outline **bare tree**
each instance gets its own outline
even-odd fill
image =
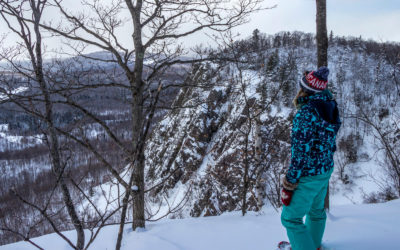
[[[45,45],[42,36],[43,31],[39,26],[47,1],[24,0],[26,1],[1,1],[0,5],[2,18],[12,33],[18,36],[20,41],[10,48],[2,47],[0,55],[8,64],[7,75],[0,79],[1,85],[0,92],[4,98],[1,103],[9,102],[15,104],[17,112],[25,113],[39,121],[37,128],[43,135],[43,140],[46,144],[51,161],[51,166],[55,177],[46,194],[40,193],[38,199],[30,199],[16,187],[11,190],[15,197],[23,204],[33,209],[32,215],[38,213],[38,221],[30,226],[11,227],[7,225],[7,220],[2,218],[1,230],[12,233],[38,247],[30,238],[33,231],[43,233],[43,222],[48,223],[50,228],[69,244],[73,249],[87,249],[95,239],[103,227],[110,224],[110,220],[118,213],[121,207],[117,201],[119,197],[113,198],[107,197],[106,193],[111,191],[103,191],[105,203],[103,208],[99,208],[87,189],[86,175],[79,176],[66,168],[77,170],[75,165],[78,160],[72,159],[71,154],[76,156],[76,151],[80,151],[79,143],[89,149],[93,140],[88,139],[79,122],[72,125],[68,128],[62,128],[57,124],[56,117],[61,105],[67,105],[60,97],[68,97],[69,94],[78,92],[88,88],[88,86],[78,85],[70,85],[68,81],[77,80],[72,76],[65,78],[68,73],[82,78],[82,72],[71,71],[71,66],[64,65],[60,62],[43,63],[43,58]],[[71,224],[77,232],[77,241],[74,245],[61,231],[70,229]],[[79,213],[76,202],[85,203],[84,211]],[[59,189],[61,193],[63,206],[57,207]],[[87,229],[90,233],[85,242],[84,229]],[[91,73],[96,72],[93,66]],[[64,209],[67,213],[67,218],[64,214]]]
[[[157,89],[153,87],[156,80],[161,78],[168,68],[178,64],[187,64],[209,60],[202,57],[186,60],[181,58],[185,51],[181,45],[177,44],[179,39],[207,29],[217,32],[229,30],[247,21],[249,14],[260,9],[261,0],[215,1],[204,0],[196,1],[114,1],[108,5],[97,1],[81,1],[85,9],[82,13],[69,11],[65,1],[52,1],[39,2],[43,11],[45,5],[59,11],[63,20],[55,20],[60,24],[38,20],[38,22],[22,16],[20,20],[35,25],[37,32],[39,27],[46,30],[52,34],[66,39],[74,54],[93,61],[118,65],[126,79],[128,84],[121,84],[115,81],[110,84],[102,83],[108,87],[117,86],[125,89],[129,94],[129,98],[131,121],[131,143],[127,146],[120,140],[115,132],[93,112],[74,100],[70,89],[59,89],[55,92],[60,96],[56,103],[68,105],[75,108],[100,125],[107,135],[117,145],[123,156],[129,163],[129,181],[124,180],[118,170],[103,157],[96,147],[86,140],[59,128],[51,129],[55,133],[59,133],[73,140],[93,153],[108,169],[111,173],[125,189],[125,196],[122,202],[122,215],[120,221],[120,229],[117,250],[120,245],[128,204],[132,203],[132,228],[145,227],[145,211],[144,196],[145,192],[144,167],[144,147],[157,102],[159,93],[164,87],[161,83]],[[117,30],[124,26],[129,21],[133,27],[131,46],[124,46],[118,38]],[[84,49],[89,46],[94,47],[108,52],[112,55],[111,59],[97,58],[86,54]],[[126,18],[120,16],[124,9],[129,11]],[[82,248],[83,237],[78,237],[79,243],[79,248]],[[83,86],[78,86],[72,91],[79,91]],[[74,225],[79,226],[80,222],[74,221]],[[146,64],[151,59],[154,63]],[[53,104],[49,100],[49,107]],[[56,140],[51,139],[51,144]],[[40,77],[44,78],[42,72]]]
[[[124,144],[117,135],[116,131],[105,123],[91,110],[82,105],[72,98],[74,91],[79,91],[83,88],[91,88],[80,83],[71,89],[58,89],[53,92],[58,95],[58,99],[49,101],[49,108],[54,103],[68,105],[78,110],[94,121],[99,124],[121,153],[123,159],[127,159],[129,178],[125,180],[119,171],[102,156],[95,146],[86,140],[66,131],[56,127],[52,130],[55,135],[60,134],[71,139],[94,154],[107,168],[113,176],[125,188],[125,196],[122,202],[122,214],[120,222],[120,234],[122,235],[128,204],[132,204],[132,228],[145,227],[145,210],[144,197],[146,190],[144,175],[144,147],[156,107],[159,93],[168,87],[161,83],[154,89],[154,85],[173,65],[186,64],[210,60],[201,56],[197,58],[184,60],[180,57],[185,54],[184,48],[178,43],[179,39],[207,29],[217,32],[227,31],[247,21],[250,13],[260,9],[261,0],[215,1],[206,0],[192,1],[114,1],[109,5],[96,1],[82,1],[85,11],[80,13],[69,11],[65,1],[54,1],[39,1],[42,10],[46,4],[49,9],[53,8],[61,14],[62,20],[56,20],[57,24],[39,19],[37,22],[26,17],[20,17],[21,21],[36,25],[36,30],[43,29],[56,36],[63,37],[70,46],[74,54],[93,61],[117,65],[125,78],[127,85],[116,81],[98,83],[110,87],[120,87],[127,91],[129,99],[131,122],[131,141],[129,145]],[[118,38],[117,30],[127,23],[132,24],[133,28],[131,46],[124,46]],[[99,58],[86,54],[84,49],[89,46],[110,52],[111,58]],[[120,16],[124,9],[128,11],[127,19]],[[44,79],[43,72],[38,75]],[[51,146],[55,140],[51,138]],[[52,81],[57,82],[56,76]],[[77,221],[73,225],[80,225]],[[150,60],[154,63],[145,63]]]
[[[329,65],[328,64],[328,37],[327,33],[326,16],[326,0],[316,0],[316,33],[317,45],[318,63],[318,67],[325,66]]]
[[[49,84],[45,78],[43,66],[42,37],[39,26],[42,17],[43,11],[47,1],[26,0],[22,1],[9,0],[0,2],[1,12],[2,19],[7,23],[9,29],[13,31],[22,41],[19,47],[27,52],[31,67],[26,67],[13,61],[11,56],[7,57],[9,63],[21,74],[38,84],[38,92],[35,97],[30,97],[24,102],[22,101],[14,102],[24,110],[40,118],[46,124],[46,130],[44,134],[50,153],[52,168],[56,177],[58,178],[58,183],[61,189],[64,203],[73,224],[77,233],[77,240],[76,244],[68,243],[76,249],[84,249],[85,239],[82,222],[79,218],[63,173],[65,167],[61,159],[59,140],[56,128],[54,124],[53,105],[49,88]],[[42,103],[41,107],[35,108],[31,108],[32,98],[38,99]],[[45,215],[45,210],[42,210],[40,214]],[[56,231],[56,225],[53,226]]]
[[[328,39],[326,21],[326,0],[316,0],[316,31],[318,62],[318,67],[324,66],[328,66]],[[324,207],[329,210],[329,186],[326,194]]]
[[[384,153],[384,162],[382,162],[384,168],[388,178],[384,181],[385,185],[383,188],[385,190],[393,190],[398,197],[400,196],[400,170],[399,143],[398,136],[400,129],[400,125],[398,121],[399,114],[394,111],[391,118],[384,122],[380,119],[378,117],[369,115],[364,109],[360,109],[360,115],[354,116],[350,116],[360,120],[372,128],[374,132],[374,137],[379,143],[379,150],[382,150]]]
[[[125,87],[130,94],[130,109],[132,120],[132,132],[131,145],[127,148],[120,145],[130,161],[130,173],[129,182],[125,182],[115,171],[113,175],[122,183],[133,202],[132,210],[133,214],[132,229],[136,229],[145,226],[144,196],[145,192],[144,167],[144,147],[148,129],[146,126],[150,118],[143,104],[146,103],[146,94],[155,78],[160,76],[168,68],[176,64],[191,63],[206,60],[203,58],[183,60],[179,57],[185,53],[182,46],[176,43],[179,39],[207,29],[219,32],[228,30],[247,21],[249,14],[259,9],[261,0],[217,1],[204,0],[194,1],[126,1],[119,0],[106,5],[98,1],[82,1],[86,11],[79,13],[73,13],[67,9],[65,1],[52,1],[52,6],[58,10],[63,18],[63,23],[57,27],[50,23],[42,22],[40,26],[54,34],[79,43],[81,46],[71,48],[78,54],[84,56],[80,48],[87,46],[91,46],[107,51],[112,54],[112,59],[90,58],[98,61],[114,63],[120,66],[129,84]],[[133,26],[132,39],[132,46],[126,47],[118,40],[117,30],[124,26],[127,21]],[[118,16],[125,8],[129,11],[127,18]],[[85,110],[86,114],[96,120],[96,116]],[[144,62],[151,59],[154,63],[149,65]],[[113,133],[108,130],[109,136]],[[105,128],[105,124],[100,124]]]

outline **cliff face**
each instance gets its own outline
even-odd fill
[[[196,66],[186,81],[187,87],[181,90],[170,110],[153,132],[146,149],[148,187],[157,186],[149,193],[148,202],[152,208],[161,206],[161,210],[181,204],[184,208],[177,216],[200,216],[217,215],[226,211],[241,210],[245,201],[245,210],[257,210],[265,204],[279,207],[279,178],[290,165],[290,138],[291,120],[296,111],[291,103],[298,90],[298,82],[304,70],[314,70],[316,62],[315,50],[306,44],[286,45],[277,48],[251,49],[248,41],[239,44],[240,63],[226,62]],[[385,199],[385,192],[396,198],[398,178],[396,174],[396,156],[391,152],[398,152],[398,134],[398,95],[399,69],[390,57],[391,53],[382,52],[366,43],[357,43],[336,38],[329,50],[329,88],[338,102],[343,124],[337,139],[338,150],[335,154],[335,171],[331,180],[331,193],[334,202],[366,202]],[[379,183],[387,178],[391,181],[382,188]]]
[[[256,185],[260,190],[266,188],[266,179],[273,179],[274,183],[278,178],[272,178],[265,173],[273,173],[272,168],[278,176],[282,171],[283,162],[287,162],[289,154],[288,147],[288,134],[290,123],[286,112],[278,113],[272,105],[272,98],[257,94],[257,90],[267,79],[255,71],[238,69],[229,64],[221,67],[203,65],[196,69],[187,79],[187,85],[202,86],[197,88],[184,88],[177,97],[172,110],[154,130],[150,141],[147,145],[147,177],[150,181],[150,186],[160,183],[164,179],[168,180],[153,191],[150,196],[154,202],[161,200],[155,198],[164,195],[171,198],[184,189],[188,192],[183,196],[188,199],[186,212],[192,216],[200,216],[217,215],[223,212],[241,209],[243,202],[244,190],[246,190],[247,210],[259,210],[261,201],[266,198],[265,192],[256,192]],[[262,105],[268,101],[270,105]],[[273,187],[279,186],[276,182]]]

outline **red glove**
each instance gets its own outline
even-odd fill
[[[281,193],[281,199],[282,203],[286,206],[289,206],[290,203],[293,195],[293,191],[288,190],[284,188],[282,188]]]
[[[293,183],[289,182],[286,178],[286,176],[283,176],[282,180],[282,185],[283,187],[281,191],[281,199],[282,203],[286,206],[289,206],[290,202],[291,202],[294,190],[297,188],[297,183]]]

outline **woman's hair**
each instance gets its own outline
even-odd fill
[[[300,89],[297,94],[293,100],[293,102],[292,102],[297,109],[298,107],[298,98],[301,97],[309,96],[310,94],[305,91],[301,88]],[[303,74],[303,76],[305,76],[311,72],[309,71],[304,71]]]
[[[296,108],[298,108],[298,98],[301,97],[309,96],[310,95],[301,88],[300,89],[297,94],[293,100],[293,103]]]

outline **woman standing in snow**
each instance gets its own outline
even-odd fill
[[[281,217],[282,224],[286,228],[288,237],[293,250],[311,250],[320,249],[322,239],[325,227],[326,215],[324,208],[324,201],[334,165],[333,156],[336,149],[336,136],[341,124],[338,111],[337,104],[327,87],[329,71],[327,67],[321,67],[317,71],[305,72],[300,82],[301,89],[293,101],[298,111],[294,118],[291,137],[291,164],[287,173],[282,180],[283,188],[281,194],[281,198],[284,205]],[[307,217],[304,225],[303,216]]]

